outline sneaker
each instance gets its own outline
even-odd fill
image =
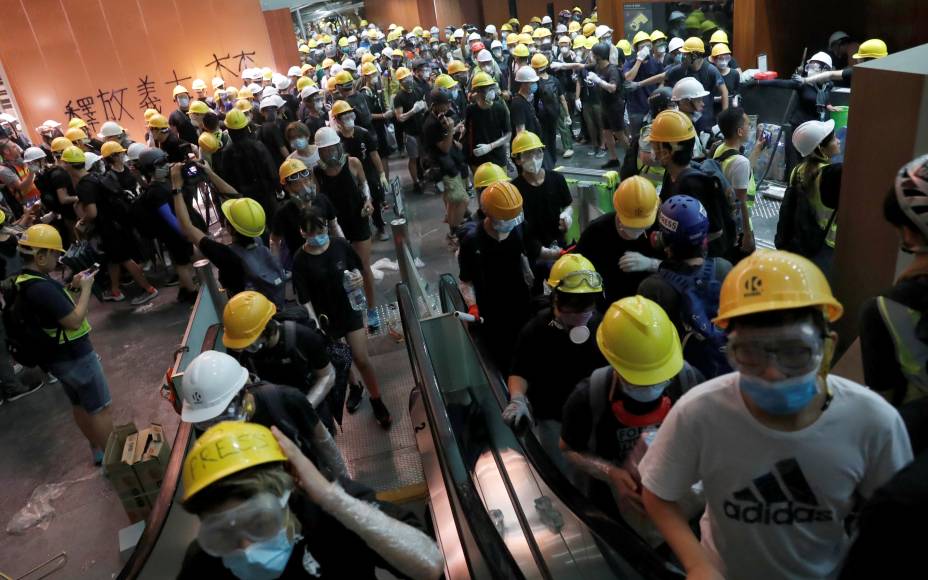
[[[18,385],[14,387],[7,387],[3,395],[8,402],[12,402],[30,395],[36,392],[46,384],[44,381],[34,386]]]
[[[367,312],[368,330],[371,332],[375,332],[379,330],[380,324],[380,320],[378,312],[376,308],[369,308]]]
[[[153,266],[152,261],[148,260],[141,265],[143,271],[145,272],[149,272],[152,270]]]
[[[375,418],[379,424],[384,430],[389,429],[392,424],[392,419],[388,410],[380,398],[371,398],[370,400],[374,415]]]
[[[363,401],[363,395],[364,389],[361,384],[350,384],[348,390],[348,395],[346,401],[346,408],[350,414],[355,413]]]
[[[378,241],[386,241],[390,240],[390,235],[383,230],[379,230],[377,233],[377,237]]]
[[[159,295],[159,291],[155,288],[152,288],[151,291],[145,291],[140,295],[132,299],[130,303],[134,306],[142,305],[152,300]]]
[[[595,155],[596,158],[603,158],[607,155],[607,151],[604,147],[599,149],[598,149]]]
[[[105,290],[102,295],[103,302],[121,302],[125,300],[125,295],[121,292],[114,294],[109,290]]]
[[[603,169],[619,168],[622,165],[618,159],[612,159],[607,162],[600,167]]]
[[[169,287],[171,287],[178,286],[180,282],[177,274],[173,274],[165,283],[164,286]]]
[[[48,372],[44,381],[45,384],[55,384],[59,382],[59,379],[55,376],[52,373]]]
[[[562,157],[566,159],[573,157],[574,153],[573,149],[568,149],[563,153]]]
[[[588,158],[589,157],[592,157],[596,155],[598,152],[599,151],[595,148],[591,148],[587,153]]]

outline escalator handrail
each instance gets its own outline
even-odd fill
[[[590,530],[633,567],[650,578],[679,579],[678,575],[668,569],[665,562],[633,530],[615,520],[593,504],[569,481],[551,460],[531,430],[516,435],[523,448],[523,453],[551,490]],[[469,330],[468,334],[473,342],[479,363],[486,374],[493,393],[502,409],[508,404],[508,393],[505,378],[486,353],[484,345]],[[453,276],[445,273],[439,279],[439,292],[443,309],[465,310],[463,298]]]
[[[413,374],[419,388],[429,421],[430,430],[435,441],[435,449],[449,495],[453,493],[457,501],[462,507],[462,514],[482,555],[495,578],[524,578],[514,558],[508,550],[489,516],[477,490],[463,466],[463,461],[453,462],[448,454],[460,448],[446,412],[437,412],[444,409],[437,378],[430,362],[431,358],[426,345],[424,336],[409,289],[405,284],[401,283],[395,287],[407,348],[414,370]],[[456,520],[455,523],[460,533],[460,522]]]

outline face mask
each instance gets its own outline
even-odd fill
[[[661,55],[665,54],[666,52],[667,45],[663,43],[659,43],[654,46],[654,50],[656,54]]]
[[[431,75],[431,69],[426,67],[421,69],[421,78],[426,79],[428,79]]]
[[[500,60],[502,57],[502,51],[498,49],[494,49],[492,52],[492,56],[493,55],[495,59]]]
[[[629,228],[621,224],[620,223],[619,227],[624,237],[629,240],[633,240],[637,239],[645,233],[646,229],[633,228]]]
[[[499,234],[508,236],[516,227],[524,221],[524,218],[521,214],[515,218],[508,220],[493,220],[493,229]],[[502,235],[500,239],[504,239]]]
[[[326,159],[322,160],[322,163],[328,167],[334,169],[342,167],[346,155],[340,155],[334,158]]]
[[[537,93],[538,87],[537,83],[535,83],[530,86],[530,95],[534,96]]]
[[[302,199],[306,201],[310,201],[314,199],[316,194],[315,186],[311,185],[306,185],[300,190],[299,195]]]
[[[522,168],[525,172],[530,174],[534,174],[538,173],[542,166],[542,158],[530,158],[522,161]]]
[[[673,58],[674,63],[679,64],[681,64],[683,59],[683,55],[681,53],[677,53]]]
[[[489,89],[485,94],[485,100],[489,103],[493,103],[497,97],[497,94],[495,89]]]
[[[460,89],[456,88],[451,91],[452,98],[457,99],[460,93]]]
[[[28,163],[27,167],[29,171],[36,174],[41,173],[44,169],[44,165],[38,162]]]
[[[481,66],[482,70],[488,74],[492,74],[493,70],[493,66],[489,64],[488,64]]]
[[[694,111],[691,115],[691,120],[694,124],[695,123],[702,117],[702,111]]]
[[[586,327],[593,315],[593,311],[586,312],[574,312],[570,313],[560,312],[558,315],[558,320],[564,327],[572,329],[576,327]]]
[[[411,91],[412,90],[414,86],[414,82],[412,80],[408,80],[404,79],[401,83],[403,89],[407,91]]]
[[[329,236],[327,233],[323,233],[307,238],[306,243],[311,247],[322,247],[329,243]]]
[[[170,172],[170,168],[166,165],[162,165],[154,169],[153,178],[155,180],[162,181],[168,179]]]
[[[772,382],[750,375],[740,374],[739,385],[743,393],[765,412],[774,415],[783,415],[794,414],[804,409],[817,393],[817,382],[818,368],[806,374],[780,381]]]
[[[314,98],[313,103],[314,108],[318,111],[322,111],[324,104],[324,99],[315,99]]]
[[[249,345],[244,349],[246,353],[254,354],[260,352],[266,345],[266,341],[260,338]]]
[[[187,107],[189,104],[189,98],[185,97],[179,97],[177,102],[180,107],[183,108]]]
[[[340,122],[344,127],[349,129],[354,128],[355,124],[355,119],[353,118],[343,118]]]
[[[721,58],[721,57],[717,59],[716,64],[717,64],[719,68],[725,69],[729,68],[730,60],[730,58]]]
[[[619,381],[621,386],[622,392],[630,398],[638,402],[646,403],[655,401],[662,396],[670,381],[660,383],[656,385],[644,387],[630,386],[623,381]]]
[[[541,48],[542,51],[546,52],[550,52],[552,48],[552,44],[549,42],[544,42],[546,43],[542,43]]]
[[[308,145],[308,138],[304,137],[300,137],[291,141],[291,147],[295,150],[300,150],[305,149]]]
[[[267,540],[252,544],[243,550],[237,551],[222,558],[223,565],[237,577],[241,579],[258,580],[272,580],[279,577],[285,569],[293,550],[294,543],[289,539],[286,528],[282,528],[278,534]]]
[[[561,46],[559,50],[562,55],[566,55],[569,51],[570,50],[568,46]]]

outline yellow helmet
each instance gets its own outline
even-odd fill
[[[632,46],[627,39],[622,38],[616,43],[616,47],[626,56],[631,56],[632,52]]]
[[[602,279],[591,262],[581,254],[564,254],[552,266],[547,283],[551,289],[567,293],[601,293],[603,289]]]
[[[511,46],[515,45],[519,43],[519,38],[520,34],[512,33],[507,36],[505,41],[507,46]]]
[[[696,137],[696,132],[690,118],[684,113],[678,110],[664,110],[653,121],[649,138],[650,142],[655,142],[674,143],[688,140]]]
[[[582,28],[582,34],[588,37],[594,34],[596,27],[595,23],[589,22],[584,24]]]
[[[664,310],[656,303],[640,295],[621,299],[610,306],[598,328],[596,338],[599,349],[616,372],[627,382],[633,385],[646,386],[655,385],[669,380],[676,376],[683,368],[682,346],[676,329]]]
[[[237,130],[245,128],[250,123],[244,112],[238,103],[243,103],[248,106],[249,111],[251,107],[250,101],[244,100],[238,100],[235,105],[235,107],[226,114],[225,121],[226,126],[228,129]]]
[[[726,328],[732,318],[758,313],[809,307],[819,307],[830,322],[838,320],[843,313],[843,306],[835,299],[825,276],[814,263],[804,257],[784,251],[759,250],[738,263],[724,279],[720,294],[718,315],[713,322],[721,328]]]
[[[301,76],[297,81],[296,86],[298,91],[302,91],[306,87],[314,85],[313,80],[305,76]]]
[[[318,40],[314,38],[309,40],[306,45],[308,49],[316,49],[319,45],[320,44]]]
[[[471,81],[471,88],[472,90],[483,87],[488,86],[494,85],[495,83],[494,79],[490,75],[485,72],[481,71],[474,75],[473,79]]]
[[[651,39],[649,34],[643,30],[639,30],[635,35],[632,40],[631,44],[636,45],[641,42],[650,41]]]
[[[528,47],[524,44],[519,44],[512,50],[512,56],[520,58],[525,58],[529,56],[529,52]]]
[[[366,62],[361,65],[360,71],[362,76],[370,76],[375,75],[379,72],[375,64],[371,62]]]
[[[53,153],[58,153],[63,151],[69,147],[73,146],[73,142],[65,137],[56,137],[51,144],[51,149]]]
[[[219,150],[220,148],[220,142],[216,135],[212,133],[204,131],[198,136],[198,145],[201,150],[211,154]]]
[[[706,51],[704,43],[702,39],[694,36],[695,37],[690,37],[685,40],[683,46],[679,51],[684,54],[691,53],[705,54]]]
[[[712,46],[711,56],[714,57],[725,54],[731,54],[731,51],[727,45],[723,43],[719,43]]]
[[[572,49],[576,50],[580,48],[584,48],[585,44],[586,38],[581,35],[578,35],[573,39],[572,44]]]
[[[234,86],[231,85],[226,87],[226,91],[230,98],[231,99],[237,99],[240,91]]]
[[[361,58],[360,62],[363,64],[372,62],[376,59],[372,53],[365,53]]]
[[[56,228],[50,225],[44,224],[37,224],[28,227],[17,242],[21,246],[38,249],[49,249],[64,253],[62,238],[60,234]]]
[[[329,77],[326,81],[325,90],[330,93],[334,93],[337,87],[337,80],[333,77]]]
[[[79,129],[87,127],[86,122],[82,118],[78,117],[74,117],[69,120],[68,125],[69,128],[79,128]]]
[[[255,423],[226,421],[207,429],[197,440],[185,457],[182,475],[184,493],[182,501],[186,502],[203,489],[224,478],[239,472],[261,465],[288,461],[269,428]]]
[[[654,224],[660,204],[660,199],[654,185],[647,179],[637,175],[624,179],[616,189],[613,196],[613,206],[622,224],[627,227],[637,229],[648,228]]]
[[[858,51],[852,57],[855,59],[869,58],[874,59],[886,57],[888,54],[888,50],[885,42],[880,39],[871,39],[862,43],[859,47]]]
[[[399,82],[406,78],[412,75],[412,72],[406,67],[398,67],[395,72],[395,77]]]
[[[254,95],[250,89],[244,87],[238,91],[237,95],[237,99],[240,100],[244,99],[245,100],[252,100],[254,97]]]
[[[88,139],[88,138],[84,131],[78,128],[69,128],[65,133],[65,137],[71,141],[75,142]]]
[[[328,70],[331,66],[335,64],[334,60],[330,58],[325,58],[322,62],[322,67],[324,70]]]
[[[234,108],[244,113],[253,110],[253,105],[252,101],[246,98],[240,98],[235,101]],[[229,124],[228,116],[227,114],[226,126],[230,128],[235,128],[237,127],[230,127]],[[238,128],[241,128],[247,125],[247,118],[245,124]]]
[[[551,37],[552,34],[550,30],[544,27],[535,29],[532,33],[532,39],[539,39]]]
[[[660,40],[667,40],[667,36],[661,31],[656,29],[650,34],[650,39],[652,42],[656,42]]]
[[[335,101],[331,109],[331,114],[336,117],[344,113],[354,111],[351,105],[347,102],[343,100]]]
[[[593,47],[598,43],[598,39],[594,36],[587,36],[585,40],[584,48],[591,51]]]
[[[545,68],[549,66],[549,62],[547,57],[543,54],[537,53],[532,56],[531,61],[531,66],[536,70]]]
[[[144,113],[143,116],[146,122],[154,115],[159,114],[159,110],[152,108],[147,108]]]
[[[61,159],[66,163],[82,164],[85,163],[86,157],[83,150],[76,146],[70,146],[63,151]]]
[[[568,32],[571,33],[580,32],[581,28],[581,26],[579,22],[575,21],[571,21],[568,26]]]
[[[526,151],[542,148],[545,146],[536,134],[529,131],[524,131],[513,138],[511,150],[512,155],[516,155]]]
[[[467,72],[468,70],[467,65],[463,62],[458,60],[454,60],[449,63],[447,71],[449,75],[453,75],[462,72]]]
[[[226,200],[221,207],[223,213],[235,230],[244,236],[253,238],[261,235],[265,229],[265,212],[261,205],[253,199],[246,197]]]
[[[114,154],[115,153],[119,153],[126,152],[126,149],[119,143],[115,141],[108,141],[103,144],[101,148],[101,157],[105,159]]]
[[[262,334],[268,322],[277,312],[276,306],[261,293],[253,291],[245,291],[237,294],[230,299],[223,310],[223,343],[227,348],[241,350],[253,344]]]
[[[500,26],[500,31],[510,32],[514,31],[512,25],[507,22],[507,23],[502,24],[501,28]]]
[[[521,30],[521,34],[527,34],[531,35],[533,33],[534,29],[531,25],[527,24],[523,26]]]
[[[299,53],[308,54],[310,51],[310,47],[306,44],[301,44],[298,48]]]
[[[700,32],[704,34],[710,31],[718,28],[718,25],[714,21],[706,19],[701,23],[699,28]]]
[[[347,47],[349,43],[347,37],[341,37],[338,41],[338,46],[342,48]]]
[[[301,76],[305,76],[308,73],[314,70],[314,66],[313,65],[308,63],[304,63],[304,64],[300,66],[300,72]]]
[[[339,72],[334,76],[336,86],[337,85],[340,85],[353,83],[354,80],[350,72],[343,70]]]
[[[729,44],[729,39],[727,33],[723,30],[719,29],[712,34],[709,40],[710,44],[714,44],[718,43]]]
[[[147,127],[155,129],[165,129],[169,127],[168,119],[164,115],[160,114],[155,114],[148,120]]]
[[[475,188],[482,189],[498,182],[504,181],[508,181],[509,177],[504,169],[498,165],[491,162],[486,162],[478,166],[474,173],[473,179]]]
[[[510,220],[516,218],[522,213],[523,199],[517,188],[508,181],[498,181],[485,188],[482,192],[480,198],[480,205],[486,215],[495,220]]]
[[[188,109],[188,113],[197,114],[205,114],[211,111],[204,101],[197,100],[191,101]]]
[[[698,30],[699,26],[702,21],[695,13],[692,13],[685,18],[684,23],[685,28],[689,30]]]
[[[176,98],[178,95],[183,94],[188,94],[188,90],[182,85],[177,85],[173,88],[172,93],[172,98]]]
[[[442,74],[437,76],[434,82],[435,87],[444,89],[449,90],[458,85],[457,81],[447,74]]]
[[[287,158],[281,165],[279,168],[279,179],[281,184],[285,184],[289,176],[308,170],[304,163],[304,162],[296,158]]]
[[[559,45],[563,44],[569,46],[572,42],[569,36],[565,35],[561,35],[557,40],[557,44]]]
[[[518,40],[520,44],[529,45],[533,44],[533,39],[531,35],[527,33],[523,33],[519,35]]]
[[[530,18],[530,22],[536,24],[541,24],[542,22],[541,18],[538,16],[534,16]]]

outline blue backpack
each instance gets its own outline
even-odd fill
[[[658,271],[659,276],[681,296],[681,314],[686,334],[682,339],[684,359],[698,369],[707,380],[732,371],[725,354],[727,338],[724,332],[713,324],[712,320],[718,313],[721,282],[715,275],[716,261],[708,257],[698,272],[691,275],[686,275],[664,269]]]
[[[263,243],[260,238],[254,238],[252,244],[246,247],[233,243],[228,246],[241,260],[245,276],[245,289],[254,290],[262,294],[274,303],[280,309],[285,303],[285,286],[287,279],[287,275],[277,259]]]

